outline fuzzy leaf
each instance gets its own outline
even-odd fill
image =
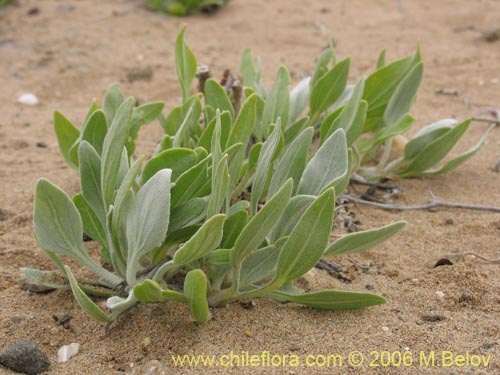
[[[201,323],[206,323],[211,317],[206,296],[207,290],[207,279],[205,273],[199,269],[189,271],[186,276],[184,284],[184,294],[189,302],[190,307],[194,317]]]
[[[85,200],[92,209],[102,225],[104,225],[106,221],[106,215],[101,187],[101,160],[96,150],[86,141],[82,141],[79,147],[80,173],[80,180],[82,195],[85,199]]]
[[[172,290],[168,290],[162,289],[158,283],[154,280],[146,279],[141,283],[136,285],[133,290],[133,294],[135,298],[141,302],[165,302],[170,300],[178,302],[187,303],[186,297],[182,294],[178,292]]]
[[[281,217],[278,221],[273,230],[271,236],[271,240],[273,241],[278,239],[289,235],[293,232],[294,228],[301,218],[307,208],[315,201],[316,197],[309,195],[298,195],[291,198],[286,208]]]
[[[232,105],[231,101],[225,90],[217,81],[211,78],[206,81],[204,91],[206,104],[217,110],[217,108],[220,112],[227,111],[231,114],[231,118],[234,119],[234,109]]]
[[[248,213],[245,209],[241,209],[229,215],[226,219],[224,223],[223,236],[221,243],[221,247],[229,249],[233,247],[236,240],[239,235],[245,226],[248,222],[249,217]]]
[[[307,77],[299,82],[291,91],[290,96],[290,111],[289,118],[291,122],[297,121],[296,120],[304,111],[309,101],[311,78]]]
[[[73,163],[70,157],[70,149],[78,139],[80,135],[80,131],[72,124],[72,122],[59,112],[54,112],[54,126],[57,139],[60,151],[64,159],[72,168],[77,169],[77,165]]]
[[[116,115],[118,108],[124,103],[125,99],[123,94],[119,88],[118,84],[113,84],[108,88],[106,92],[104,101],[103,110],[105,114],[108,126],[112,125],[112,122]]]
[[[152,176],[160,170],[168,168],[172,170],[172,181],[175,181],[180,175],[194,166],[197,161],[197,156],[196,152],[190,149],[182,148],[174,148],[162,152],[149,160],[146,164],[143,172],[141,178],[143,184],[149,180]]]
[[[102,110],[98,110],[93,113],[89,119],[87,124],[83,130],[82,136],[82,140],[87,142],[92,145],[98,154],[101,155],[104,141],[106,135],[108,130],[105,114]]]
[[[281,124],[283,128],[287,126],[290,107],[290,94],[289,90],[290,78],[288,71],[284,66],[281,66],[276,76],[273,86],[266,99],[262,115],[261,123],[258,132],[262,137],[267,137],[269,126],[272,124],[276,124],[279,117],[281,120]]]
[[[192,82],[196,75],[197,65],[196,59],[193,53],[189,47],[184,41],[185,27],[182,27],[176,41],[176,49],[175,53],[177,73],[181,87],[183,101],[186,101],[189,96],[190,87]]]

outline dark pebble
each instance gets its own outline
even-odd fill
[[[29,340],[22,340],[11,346],[5,350],[0,354],[0,364],[5,367],[20,373],[31,375],[37,375],[49,369],[50,362],[46,355],[39,349],[33,341]]]
[[[430,322],[436,322],[446,320],[447,318],[441,315],[422,315],[421,318],[423,321]]]
[[[36,146],[39,148],[46,148],[48,147],[46,143],[42,141],[40,141],[36,143]]]
[[[464,290],[461,295],[459,299],[459,302],[463,303],[472,301],[473,297],[472,293],[470,291],[466,290]]]
[[[4,221],[7,220],[7,215],[6,211],[0,208],[0,221]]]
[[[31,16],[34,15],[38,15],[40,12],[39,8],[35,7],[33,7],[28,10],[27,14]]]
[[[482,348],[487,350],[492,348],[497,345],[495,344],[497,343],[484,343],[482,346]]]
[[[453,265],[453,264],[450,260],[446,258],[441,258],[443,259],[439,259],[434,266],[434,268],[440,267],[443,266]]]
[[[21,318],[16,316],[15,316],[11,318],[11,321],[15,324],[19,324],[21,322]]]

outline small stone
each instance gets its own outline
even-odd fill
[[[389,330],[391,329],[387,326],[383,326],[381,327],[382,331],[387,332],[391,331]]]
[[[46,143],[42,141],[40,141],[36,143],[36,146],[39,148],[46,148],[48,147]]]
[[[37,375],[47,370],[50,366],[50,362],[46,355],[39,349],[33,341],[29,340],[22,340],[11,346],[1,353],[0,354],[0,364],[5,367],[20,373],[23,373],[29,375]]]
[[[146,337],[142,342],[142,347],[143,349],[147,349],[151,344],[151,339],[150,337]]]
[[[16,316],[15,316],[11,318],[11,320],[14,324],[18,324],[20,323],[22,319],[20,317]]]
[[[245,309],[253,309],[256,305],[255,301],[251,300],[247,301],[244,301],[240,302],[240,305]]]
[[[482,346],[482,348],[487,350],[492,348],[497,344],[493,343],[484,343]]]
[[[150,65],[145,67],[136,67],[132,68],[127,71],[127,79],[130,83],[131,82],[142,80],[148,81],[152,79],[153,75],[153,69]]]
[[[464,303],[469,302],[473,300],[473,296],[471,292],[467,290],[464,290],[461,295],[459,299],[459,302]]]
[[[366,284],[365,287],[367,290],[374,290],[375,288],[376,287],[372,284]]]
[[[483,39],[489,42],[494,42],[500,39],[500,28],[494,28],[487,31],[482,34]]]
[[[30,106],[34,106],[38,104],[39,102],[38,98],[35,95],[30,93],[26,93],[26,94],[21,95],[18,100],[19,103]]]
[[[0,208],[0,221],[3,221],[7,220],[7,212],[4,210]]]
[[[59,333],[59,329],[56,327],[52,327],[50,330],[50,334],[53,335],[58,335]]]
[[[246,337],[252,337],[252,335],[250,331],[249,330],[245,330],[245,332],[244,332]]]
[[[58,363],[63,363],[68,361],[77,354],[78,354],[80,344],[76,343],[71,343],[70,345],[66,345],[61,347],[58,351]]]
[[[422,315],[421,318],[423,321],[430,322],[436,322],[446,320],[447,318],[441,315]]]
[[[33,7],[28,10],[27,14],[31,16],[34,15],[38,15],[40,13],[40,9],[36,7]]]
[[[436,291],[435,293],[438,298],[444,298],[445,294],[444,292],[440,291]]]

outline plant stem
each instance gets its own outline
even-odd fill
[[[344,195],[344,194],[339,197],[347,200],[351,202],[367,205],[384,209],[401,211],[410,210],[426,210],[439,207],[452,208],[471,210],[479,211],[483,211],[500,212],[500,207],[496,206],[489,206],[468,204],[445,202],[439,200],[434,196],[432,192],[429,192],[431,199],[429,203],[421,205],[405,206],[369,201],[349,195]]]

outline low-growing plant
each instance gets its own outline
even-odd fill
[[[146,0],[146,4],[151,8],[157,11],[163,12],[178,16],[184,16],[192,13],[207,12],[212,12],[222,6],[226,4],[228,0]]]
[[[394,157],[391,149],[414,122],[408,113],[422,76],[420,53],[385,65],[382,53],[376,72],[352,85],[347,84],[349,59],[338,62],[331,48],[318,57],[313,75],[290,90],[290,77],[285,67],[280,67],[270,91],[265,89],[250,51],[245,51],[240,68],[242,82],[229,75],[222,84],[210,77],[199,78],[199,92],[192,95],[191,87],[197,73],[196,57],[186,43],[183,29],[176,41],[176,63],[183,101],[163,117],[163,103],[151,103],[136,107],[133,98],[126,99],[116,85],[107,90],[102,109],[94,101],[80,130],[61,114],[56,112],[54,123],[62,156],[80,175],[81,192],[72,198],[47,180],[41,178],[36,187],[34,217],[35,235],[41,247],[56,264],[59,272],[22,269],[41,288],[69,287],[84,310],[100,321],[112,321],[138,303],[174,301],[189,304],[195,318],[203,322],[210,318],[209,308],[224,305],[231,301],[261,297],[323,309],[354,309],[384,302],[383,298],[371,294],[332,290],[308,292],[299,289],[292,283],[309,271],[322,257],[362,251],[377,245],[400,230],[405,222],[347,235],[329,244],[336,196],[345,190],[353,173],[372,179],[388,176],[408,177],[444,172],[456,166],[476,152],[483,140],[476,147],[439,168],[435,167],[464,133],[469,123],[456,124],[446,120],[423,129],[404,145],[404,154]],[[158,118],[165,132],[151,159],[135,158],[135,142],[140,128]],[[75,277],[64,260],[71,257],[99,277],[99,282]],[[100,244],[100,263],[92,257],[81,240],[84,232]],[[108,314],[90,299],[88,295],[107,296]],[[63,275],[69,282],[60,284],[54,281],[55,274]]]

